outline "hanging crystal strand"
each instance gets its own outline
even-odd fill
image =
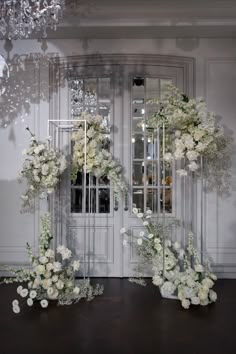
[[[82,209],[85,216],[84,221],[84,267],[83,271],[84,275],[84,280],[86,277],[86,237],[87,239],[86,231],[87,227],[86,222],[86,184],[87,166],[87,123],[88,122],[84,121],[84,140],[85,138],[84,147],[84,164],[83,183],[83,204]]]
[[[91,209],[91,180],[90,182],[91,177],[89,173],[88,175],[89,182],[88,187],[88,202],[89,200],[88,207],[88,248],[87,263],[88,261],[87,268],[87,277],[89,280],[90,276],[90,240],[91,242],[90,237],[91,230],[90,219],[92,210]]]
[[[165,152],[165,125],[163,122],[162,131],[162,165],[163,171],[161,184],[162,186],[162,208],[163,218],[162,222],[163,228],[163,281],[165,281],[165,265],[165,257],[166,251],[165,253],[166,241],[165,222],[166,222],[165,217],[165,204],[166,206],[165,199],[165,189],[166,185],[165,176],[165,162],[164,158]]]

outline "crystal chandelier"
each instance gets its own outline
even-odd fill
[[[28,38],[32,33],[41,32],[43,38],[47,37],[47,28],[49,27],[55,30],[64,10],[65,0],[0,0],[0,34],[9,39]]]

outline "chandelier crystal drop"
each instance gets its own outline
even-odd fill
[[[19,39],[28,38],[33,33],[41,33],[43,38],[47,37],[47,29],[50,28],[56,30],[59,21],[62,17],[65,4],[65,0],[0,0],[0,33],[4,38],[13,39]]]

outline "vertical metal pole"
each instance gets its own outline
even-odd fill
[[[163,280],[165,280],[165,250],[166,244],[165,246],[166,241],[165,228],[165,188],[166,184],[165,177],[165,162],[164,158],[165,152],[165,125],[163,122],[162,131],[162,164],[163,168],[162,185],[162,189],[163,189],[162,193],[163,215]]]
[[[204,238],[203,221],[203,215],[204,203],[204,199],[203,201],[204,196],[203,192],[204,186],[203,167],[204,168],[203,158],[201,155],[200,160],[200,170],[201,168],[200,175],[200,189],[201,187],[200,195],[201,201],[200,224],[200,238],[201,246],[200,244],[201,260],[202,265],[204,262]]]
[[[83,197],[82,201],[83,203],[82,208],[82,212],[83,212],[85,216],[84,221],[84,280],[86,276],[86,248],[87,242],[86,237],[87,239],[86,230],[86,207],[86,183],[87,165],[87,123],[88,122],[84,121],[84,140],[85,138],[84,147],[84,164],[83,169],[84,167],[83,176]]]

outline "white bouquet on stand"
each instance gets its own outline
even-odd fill
[[[41,308],[46,308],[50,301],[54,300],[60,305],[69,305],[73,303],[77,303],[81,298],[85,298],[91,301],[94,297],[103,293],[103,287],[97,284],[94,289],[90,284],[89,279],[84,279],[77,282],[75,278],[76,273],[80,268],[80,264],[79,260],[72,260],[72,251],[62,245],[57,247],[56,252],[50,248],[50,244],[53,238],[50,226],[50,217],[48,214],[41,219],[41,233],[39,243],[39,255],[34,255],[31,247],[27,244],[27,249],[30,261],[32,265],[32,269],[15,269],[7,268],[14,276],[14,278],[5,278],[4,282],[8,284],[16,282],[25,283],[17,287],[17,294],[31,307],[36,302],[40,302]],[[12,303],[14,313],[20,313],[20,302],[16,299]]]

